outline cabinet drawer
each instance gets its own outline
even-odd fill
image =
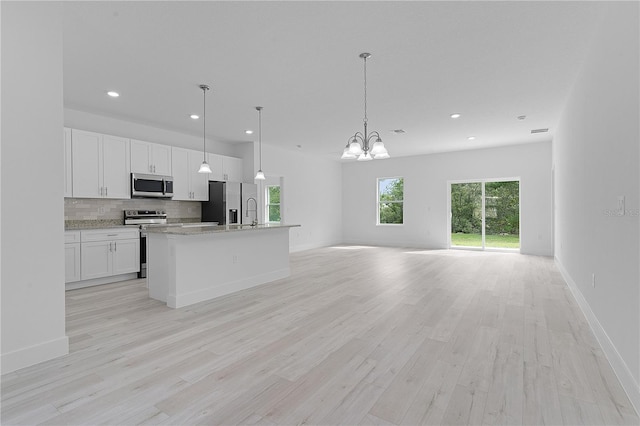
[[[72,243],[78,243],[81,241],[80,232],[81,231],[65,231],[65,244]]]
[[[108,241],[128,239],[139,239],[139,229],[115,228],[117,229],[107,229],[95,230],[81,231],[81,242],[104,241]]]

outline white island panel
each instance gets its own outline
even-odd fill
[[[167,303],[168,307],[179,308],[218,297],[289,276],[289,226],[246,230],[234,232],[193,233],[186,230],[182,233],[172,230],[168,232],[148,232],[148,283],[150,297]]]

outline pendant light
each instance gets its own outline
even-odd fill
[[[263,107],[259,106],[254,107],[258,111],[259,119],[259,169],[257,173],[256,172],[255,180],[265,180],[265,176],[262,170],[262,145],[261,134],[262,136],[261,127],[261,115]]]
[[[206,160],[206,93],[210,88],[208,85],[202,84],[198,86],[203,92],[203,117],[202,115],[203,123],[203,161],[199,168],[198,173],[213,173],[209,165]]]
[[[380,134],[376,131],[369,133],[367,129],[368,124],[367,111],[367,71],[366,67],[367,59],[371,58],[371,53],[360,53],[359,57],[363,59],[364,63],[364,133],[356,132],[348,141],[343,151],[341,159],[350,160],[356,159],[359,161],[369,161],[375,159],[385,159],[390,157],[381,139]],[[372,145],[369,144],[374,141]]]

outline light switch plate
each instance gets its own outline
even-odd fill
[[[624,216],[625,212],[625,197],[623,196],[618,196],[618,208],[617,208],[619,217],[620,216]]]

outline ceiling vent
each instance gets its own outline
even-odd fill
[[[406,133],[406,131],[402,129],[395,129],[390,131],[393,133],[398,134],[402,134]]]
[[[548,132],[549,129],[547,128],[542,128],[540,129],[535,129],[531,130],[531,134],[541,133],[545,133]]]

